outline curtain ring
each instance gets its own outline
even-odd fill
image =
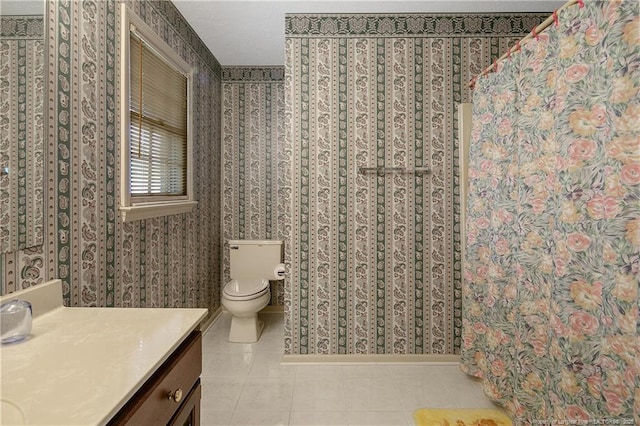
[[[553,15],[553,19],[556,27],[559,26],[559,22],[557,10],[554,10]]]
[[[584,0],[578,0],[579,7],[582,8],[583,8],[585,4],[584,5]]]
[[[532,34],[535,39],[538,40],[539,40],[539,36],[537,32],[537,26],[534,26],[532,30]]]

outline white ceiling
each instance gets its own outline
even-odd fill
[[[342,1],[336,0],[313,1],[297,0],[174,0],[172,1],[223,66],[248,66],[252,65],[271,66],[284,65],[284,13],[479,13],[506,12],[549,12],[561,6],[566,1],[562,0],[396,0],[379,1],[359,0]]]
[[[45,4],[43,0],[0,0],[0,11],[2,16],[17,15],[42,15],[44,12],[44,8]]]

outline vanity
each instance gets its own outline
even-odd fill
[[[202,362],[202,346],[199,325],[207,313],[207,309],[115,308],[73,308],[63,307],[61,281],[59,279],[1,297],[1,303],[18,298],[30,301],[33,309],[33,323],[31,335],[25,341],[0,346],[1,378],[0,399],[2,404],[0,424],[95,425],[121,425],[199,424],[200,390],[200,377]]]

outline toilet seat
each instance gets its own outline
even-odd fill
[[[223,289],[223,296],[229,300],[238,301],[256,299],[270,291],[268,279],[258,278],[253,279],[245,279],[239,280],[235,279],[226,284]]]

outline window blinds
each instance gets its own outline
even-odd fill
[[[170,196],[187,196],[187,78],[164,60],[132,32],[130,42],[130,157],[131,161],[130,178],[130,188],[132,200],[165,199]]]

